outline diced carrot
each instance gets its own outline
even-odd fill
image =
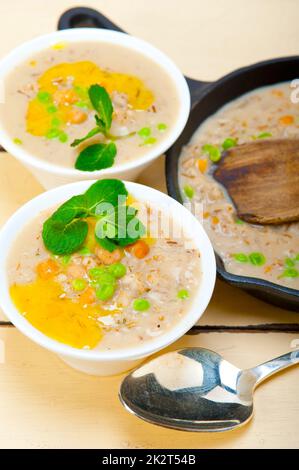
[[[290,115],[283,115],[285,116],[281,116],[279,120],[280,124],[286,125],[290,125],[294,123],[294,117]]]
[[[199,159],[198,162],[198,167],[201,173],[204,173],[206,171],[207,167],[207,159]]]
[[[149,253],[150,249],[148,245],[145,241],[141,240],[139,240],[133,244],[127,246],[126,249],[128,251],[134,256],[139,259],[141,259],[143,258]]]
[[[36,267],[36,271],[38,275],[41,279],[46,280],[51,278],[56,275],[59,271],[59,265],[52,259],[50,258],[46,260],[39,263]]]
[[[210,213],[208,212],[204,212],[203,214],[203,218],[206,219],[210,216]]]
[[[95,300],[95,292],[93,288],[91,287],[87,287],[84,292],[80,295],[80,302],[82,305],[89,304],[93,303]]]
[[[217,216],[213,216],[212,221],[213,224],[216,225],[219,223],[219,218]]]
[[[265,266],[264,268],[264,272],[267,273],[271,272],[272,268],[271,264],[270,266]]]

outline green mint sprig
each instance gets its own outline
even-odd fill
[[[82,171],[93,171],[108,168],[113,166],[114,160],[117,153],[117,149],[115,143],[111,142],[109,144],[101,143],[90,145],[80,152],[75,164],[75,168]]]
[[[82,143],[98,134],[101,134],[110,142],[106,143],[102,142],[97,144],[90,145],[81,151],[78,156],[75,164],[75,168],[82,171],[95,171],[104,169],[113,166],[116,154],[117,154],[117,148],[113,141],[129,137],[135,135],[135,131],[123,136],[115,136],[109,133],[111,127],[114,108],[110,96],[104,87],[97,84],[89,86],[88,93],[89,100],[96,113],[94,116],[96,127],[90,130],[86,135],[81,138],[76,139],[71,143],[71,147],[76,147]]]
[[[119,246],[123,247],[137,240],[145,233],[145,229],[143,225],[136,216],[137,210],[124,204],[128,194],[127,190],[123,182],[119,180],[105,179],[107,180],[100,180],[93,184],[85,193],[74,196],[59,207],[45,222],[43,226],[42,236],[44,244],[49,251],[56,255],[62,256],[69,255],[79,250],[83,245],[88,233],[88,224],[85,219],[89,217],[95,217],[99,220],[96,225],[95,240],[104,248],[111,252]],[[109,211],[101,209],[101,204],[106,207],[108,203]],[[133,226],[136,231],[131,231]],[[100,224],[102,231],[98,229]],[[124,217],[119,215],[125,213]],[[123,206],[122,212],[120,206]]]
[[[89,99],[97,114],[95,115],[96,127],[91,130],[83,137],[75,140],[71,143],[71,147],[75,147],[96,135],[101,133],[107,138],[112,123],[113,105],[110,96],[104,87],[94,84],[89,87],[88,92]],[[91,145],[82,150],[79,154],[75,164],[75,168],[82,171],[95,171],[111,167],[114,163],[114,161],[117,151],[116,145],[112,142],[108,143],[102,143]]]

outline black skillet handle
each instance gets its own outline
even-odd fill
[[[77,8],[72,8],[64,12],[59,19],[58,24],[58,30],[77,28],[84,27],[107,29],[120,32],[126,32],[116,25],[103,15],[94,9],[83,7],[75,7]],[[191,105],[194,106],[198,101],[203,89],[210,83],[196,80],[186,77],[187,82],[190,90],[191,98]]]
[[[193,108],[198,102],[205,88],[207,88],[210,83],[212,82],[206,82],[193,79],[189,78],[190,77],[185,77],[188,85],[189,87],[191,98],[191,108]]]
[[[57,29],[60,30],[76,28],[85,27],[107,29],[120,32],[125,32],[115,24],[103,15],[96,10],[90,8],[82,7],[78,7],[76,8],[72,8],[64,12],[59,19]]]

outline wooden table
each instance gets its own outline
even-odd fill
[[[256,392],[256,416],[247,426],[227,433],[209,434],[186,433],[154,427],[129,415],[118,402],[117,393],[121,377],[101,378],[87,376],[70,369],[51,353],[42,349],[18,332],[1,313],[0,334],[0,359],[4,359],[0,364],[0,448],[77,448],[156,448],[298,448],[299,405],[298,398],[299,388],[298,369],[293,368],[265,383]],[[238,0],[150,0],[93,0],[87,6],[96,7],[129,32],[150,41],[172,57],[187,75],[204,80],[213,80],[237,67],[271,57],[298,54],[299,34],[298,25],[299,3],[291,0],[253,0],[245,3]],[[299,344],[299,318],[297,314],[279,309],[261,302],[239,290],[218,282],[213,299],[192,335],[187,335],[175,344],[173,348],[196,345],[214,349],[241,368],[249,367],[283,353]],[[55,0],[44,2],[37,0],[11,0],[0,4],[1,28],[0,56],[23,41],[55,29],[59,14],[71,6],[80,5],[79,1]],[[27,171],[9,155],[3,152],[0,155],[0,223],[4,222],[19,206],[43,190]],[[140,177],[140,182],[165,190],[163,157]]]

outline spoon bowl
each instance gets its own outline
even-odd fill
[[[256,386],[263,380],[276,372],[299,362],[299,351],[292,352],[254,368],[245,370],[239,369],[214,352],[203,348],[187,348],[165,354],[153,359],[132,372],[122,382],[120,390],[120,399],[125,408],[138,417],[153,424],[185,431],[198,431],[207,432],[226,431],[241,426],[250,420],[253,414],[253,393]]]

